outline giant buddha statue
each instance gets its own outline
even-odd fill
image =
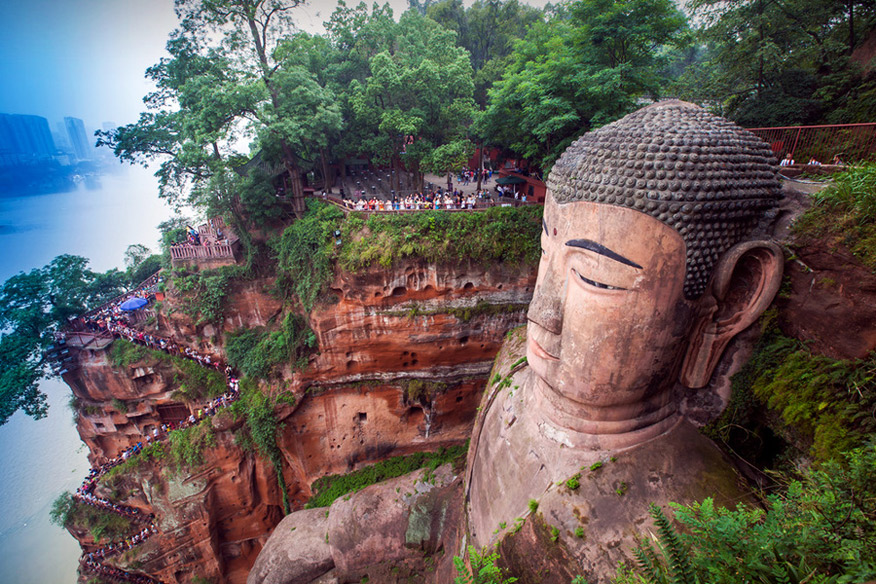
[[[541,261],[524,338],[501,353],[496,381],[515,363],[506,380],[488,386],[472,439],[467,480],[468,527],[476,546],[502,541],[516,518],[527,516],[531,499],[537,501],[541,527],[561,536],[588,576],[604,576],[628,556],[632,537],[648,522],[648,503],[687,502],[711,496],[729,505],[741,498],[733,469],[709,440],[700,435],[679,409],[686,390],[705,387],[730,339],[757,320],[780,286],[783,258],[777,245],[757,238],[758,227],[781,195],[771,148],[752,134],[691,104],[672,100],[646,107],[575,141],[550,171],[541,235]]]
[[[519,581],[566,584],[579,573],[594,583],[613,575],[619,562],[630,559],[635,538],[650,526],[648,504],[688,503],[710,497],[727,506],[747,498],[731,463],[686,417],[681,401],[694,390],[708,391],[717,365],[730,339],[751,325],[771,302],[781,282],[782,250],[759,234],[761,224],[780,199],[776,162],[768,146],[750,133],[689,103],[671,101],[653,104],[580,138],[567,149],[550,172],[541,233],[542,255],[525,335],[511,335],[499,355],[474,426],[464,484],[466,542],[479,547],[496,544]],[[423,549],[444,551],[444,558],[428,582],[449,583],[450,558],[461,550],[458,479],[445,469],[447,494],[415,494],[427,484],[415,476],[368,488],[332,505],[330,516],[319,510],[295,512],[280,524],[250,574],[249,583],[323,581],[317,577],[331,569],[343,581],[357,581],[371,563],[391,566],[423,555]],[[434,526],[427,544],[410,542],[420,524]]]

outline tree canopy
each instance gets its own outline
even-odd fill
[[[39,389],[38,384],[49,372],[43,353],[54,341],[54,333],[60,330],[70,319],[123,293],[127,283],[127,276],[118,270],[111,270],[105,273],[95,273],[88,268],[88,260],[79,256],[61,255],[42,268],[20,273],[8,279],[0,288],[0,349],[0,425],[5,424],[18,409],[36,419],[44,417],[47,412],[46,396]]]

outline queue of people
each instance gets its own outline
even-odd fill
[[[477,209],[493,206],[492,197],[486,189],[475,193],[468,194],[458,191],[414,193],[404,197],[398,197],[391,200],[386,200],[375,197],[368,198],[360,193],[358,200],[350,199],[343,199],[343,205],[350,210],[363,211],[386,211],[454,209]]]
[[[140,584],[162,584],[159,580],[146,575],[125,570],[106,564],[103,560],[131,549],[147,540],[158,531],[152,514],[145,514],[140,509],[115,503],[97,496],[95,490],[101,477],[117,466],[138,455],[145,446],[166,439],[171,431],[191,427],[234,403],[240,396],[239,379],[231,367],[215,356],[133,328],[128,325],[127,317],[118,306],[130,296],[126,296],[82,318],[84,325],[91,330],[109,332],[114,337],[196,362],[203,367],[215,369],[224,373],[228,390],[221,395],[209,400],[183,420],[161,424],[142,440],[130,445],[117,456],[92,467],[73,497],[77,501],[113,513],[121,515],[145,525],[137,532],[121,541],[114,542],[83,555],[81,562],[83,568],[112,581]]]

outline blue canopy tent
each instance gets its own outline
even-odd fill
[[[125,311],[133,311],[143,307],[149,302],[143,298],[133,298],[123,302],[120,306],[120,308]]]

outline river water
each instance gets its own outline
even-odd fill
[[[75,584],[79,554],[78,544],[67,532],[49,523],[49,513],[53,500],[65,490],[75,490],[88,471],[87,453],[76,432],[67,403],[71,395],[69,388],[59,380],[47,380],[40,385],[48,396],[50,406],[48,418],[36,421],[18,412],[7,424],[0,427],[0,581],[4,584]],[[90,258],[92,270],[100,271],[122,266],[124,252],[129,244],[141,243],[157,251],[158,224],[172,215],[169,208],[158,199],[156,180],[147,169],[127,167],[117,174],[102,176],[97,184],[82,185],[72,192],[0,199],[0,282],[19,272],[43,266],[56,256],[67,253]]]

